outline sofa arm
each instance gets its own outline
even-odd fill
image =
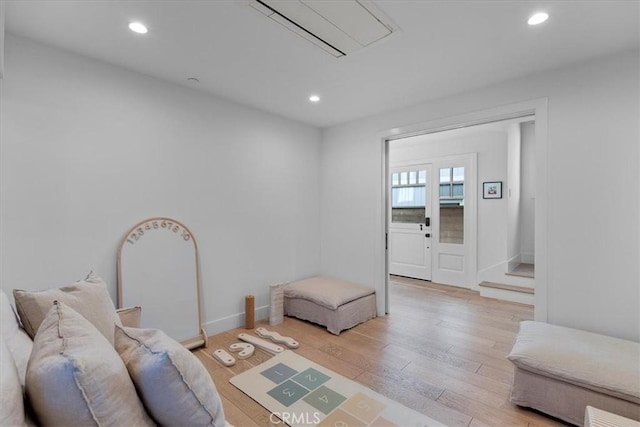
[[[136,307],[122,308],[116,310],[121,322],[124,327],[129,327],[140,328],[141,320],[141,307],[137,306]]]

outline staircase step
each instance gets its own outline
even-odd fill
[[[534,264],[526,263],[520,263],[513,268],[513,270],[506,273],[505,274],[509,276],[518,276],[522,277],[535,278],[535,268]]]
[[[508,272],[504,275],[511,276],[526,277],[530,278],[534,278],[534,274],[530,272],[520,272],[514,271],[512,272]]]
[[[480,295],[484,297],[524,304],[533,306],[535,303],[534,289],[530,287],[510,285],[492,282],[484,281],[479,284]]]
[[[480,287],[482,287],[505,290],[509,291],[525,293],[530,294],[534,294],[534,288],[521,286],[517,286],[505,284],[484,281],[479,284]]]

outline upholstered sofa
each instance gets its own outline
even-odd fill
[[[15,309],[6,293],[0,290],[0,426],[65,425],[98,425],[102,426],[143,425],[191,425],[226,426],[222,405],[214,384],[205,368],[191,352],[159,330],[139,328],[140,308],[115,310],[103,281],[93,273],[84,279],[68,286],[36,292],[14,290]]]

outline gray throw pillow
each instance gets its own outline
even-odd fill
[[[173,426],[209,426],[222,427],[226,425],[222,404],[214,384],[207,370],[193,354],[182,345],[166,335],[163,331],[155,329],[141,329],[122,327],[116,327],[115,346],[125,364],[143,402],[148,412],[160,425]]]
[[[145,411],[125,366],[113,347],[107,340],[92,324],[66,304],[55,302],[41,324],[36,335],[26,374],[26,393],[39,423],[44,426],[96,425],[103,426],[150,426],[154,424]]]
[[[49,311],[53,302],[58,301],[68,305],[92,323],[105,337],[113,346],[114,336],[114,324],[121,325],[121,323],[104,282],[100,277],[91,272],[85,279],[64,287],[50,289],[34,292],[15,289],[13,292],[17,311],[24,328],[31,338],[34,338],[42,322]]]

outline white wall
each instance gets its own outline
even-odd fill
[[[520,222],[521,214],[520,210],[521,190],[521,141],[520,128],[519,124],[511,124],[508,130],[507,166],[508,172],[507,174],[508,178],[503,184],[503,197],[507,202],[507,260],[510,264],[507,271],[511,271],[513,266],[517,265],[520,261],[520,251],[521,243]]]
[[[520,210],[520,228],[521,244],[520,249],[521,261],[527,263],[535,263],[535,238],[534,240],[535,221],[535,122],[523,122],[521,126],[521,187]]]
[[[549,322],[640,341],[639,205],[637,196],[639,192],[639,52],[631,51],[594,61],[536,75],[448,98],[330,128],[323,132],[321,184],[322,273],[373,284],[380,294],[384,292],[384,279],[380,265],[384,250],[381,234],[384,222],[382,192],[383,153],[381,137],[394,129],[548,96],[547,171],[548,190],[547,211],[547,282],[546,305]],[[626,184],[612,187],[610,182],[622,182]]]
[[[0,78],[2,78],[4,70],[4,55],[5,23],[5,3],[3,0],[0,4]]]
[[[16,288],[33,290],[70,283],[94,268],[109,284],[111,296],[116,299],[116,253],[121,236],[138,221],[153,216],[172,216],[188,226],[196,237],[200,253],[203,315],[209,333],[243,324],[244,295],[255,294],[257,308],[268,304],[268,284],[319,273],[319,130],[178,86],[8,35],[6,42],[6,69],[1,84],[0,242],[1,288],[7,291]]]
[[[400,139],[389,142],[389,161],[391,168],[396,164],[405,164],[409,161],[424,162],[444,157],[473,153],[477,153],[477,178],[478,208],[477,270],[481,272],[498,264],[503,265],[507,258],[507,207],[506,198],[486,200],[482,199],[482,183],[488,181],[502,181],[506,186],[507,176],[507,132],[496,130],[473,130],[473,128],[466,128]],[[437,177],[438,172],[434,170],[434,176]],[[464,191],[472,191],[468,187]]]

